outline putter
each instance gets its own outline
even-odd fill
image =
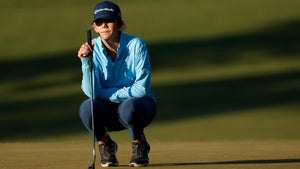
[[[89,167],[88,169],[95,169],[96,154],[95,145],[95,138],[94,121],[94,97],[93,80],[93,73],[92,75],[93,67],[92,60],[93,56],[93,52],[91,50],[88,55],[89,59],[89,63],[90,79],[91,96],[90,101],[91,99],[91,112],[92,130],[93,146],[92,148],[93,162]],[[87,31],[87,41],[89,46],[92,47],[92,38],[91,31],[89,28]]]

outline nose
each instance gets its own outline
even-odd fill
[[[108,28],[107,22],[103,22],[101,26],[103,28]]]

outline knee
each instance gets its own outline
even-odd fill
[[[122,112],[122,114],[134,114],[132,113],[136,112],[136,110],[138,105],[137,100],[138,102],[138,98],[130,98],[126,100],[122,103],[120,105],[118,109],[119,112]]]
[[[91,110],[90,103],[90,99],[88,99],[83,102],[82,103],[80,106],[79,111],[79,117],[80,117],[82,121],[89,121],[91,117]]]
[[[137,98],[131,98],[126,100],[119,106],[118,110],[119,116],[122,121],[128,124],[130,124],[136,119],[139,114],[137,111]]]

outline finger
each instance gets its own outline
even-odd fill
[[[79,56],[84,57],[88,56],[86,55],[88,54],[82,54]]]
[[[85,49],[81,48],[78,52],[78,57],[86,57],[88,55],[89,51]]]
[[[85,57],[89,55],[88,54],[91,52],[87,49],[85,49],[79,52],[81,57]]]
[[[91,46],[86,43],[84,44],[86,48],[87,47],[91,52],[93,49],[94,43],[92,41],[92,46]]]
[[[91,47],[87,44],[85,44],[85,46],[87,50],[91,50]]]
[[[78,52],[78,57],[83,58],[84,58],[88,56],[91,51],[92,53],[92,50],[90,46],[86,43],[82,44]]]

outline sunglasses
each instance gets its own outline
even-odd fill
[[[98,26],[100,26],[104,23],[112,23],[115,21],[112,21],[104,19],[100,18],[102,19],[98,19],[93,22]]]

